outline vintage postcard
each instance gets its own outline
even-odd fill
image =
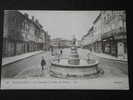
[[[39,10],[4,10],[3,36],[2,60],[1,73],[1,89],[71,89],[112,90],[129,90],[128,64],[127,38],[126,23],[126,10],[111,10],[79,11]]]

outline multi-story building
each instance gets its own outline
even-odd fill
[[[15,41],[19,41],[17,42],[21,43],[19,42],[23,40],[23,36],[21,34],[21,29],[22,25],[19,23],[22,23],[23,19],[19,13],[16,12],[18,11],[5,11],[4,14],[4,26],[3,41],[3,56],[11,56],[21,53],[20,50],[21,48],[22,50],[23,46],[22,44],[20,45],[15,44]]]
[[[86,48],[90,50],[91,50],[95,49],[93,48],[94,38],[94,27],[92,26],[87,33],[87,34],[84,35],[81,40],[81,44],[82,48]]]
[[[51,42],[51,38],[47,31],[46,31],[44,35],[45,39],[44,48],[44,50],[49,50],[51,45],[50,42]]]
[[[101,23],[102,23],[101,17],[101,13],[99,13],[99,14],[93,22],[93,28],[94,26],[93,35],[94,33],[93,37],[93,41],[92,41],[93,43],[93,47],[94,51],[99,52],[99,53],[102,52],[102,46],[101,37],[102,31],[102,27]]]
[[[114,55],[112,56],[123,57],[127,57],[127,41],[126,26],[126,16],[125,11],[103,11],[101,12],[102,18],[102,33],[101,38],[103,45],[103,52],[109,54]]]
[[[127,42],[126,25],[126,16],[125,11],[101,11],[94,21],[93,24],[93,35],[90,35],[90,32],[83,36],[82,41],[82,45],[84,45],[84,46],[92,49],[93,51],[97,52],[101,53],[100,52],[112,55],[113,56],[127,58]]]
[[[3,43],[3,57],[12,56],[13,56],[24,53],[29,52],[35,51],[38,50],[43,49],[44,39],[42,37],[45,32],[39,22],[39,21],[34,19],[34,17],[33,16],[31,20],[28,15],[29,14],[23,14],[16,10],[5,10],[4,15],[4,26]]]

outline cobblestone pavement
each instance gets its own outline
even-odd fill
[[[51,65],[51,61],[53,58],[50,53],[51,52],[46,52],[39,54],[35,56],[30,57],[30,58],[25,59],[21,61],[19,61],[13,64],[6,66],[2,68],[2,77],[5,78],[31,78],[29,77],[35,78],[40,77],[47,78],[51,78],[53,79],[54,77],[49,76],[49,70]],[[104,70],[104,74],[101,76],[100,77],[100,78],[119,77],[128,77],[128,73],[127,68],[128,70],[128,65],[126,64],[121,63],[117,62],[116,62],[102,58],[91,55],[90,54],[90,58],[93,58],[99,61],[99,67],[103,69]],[[79,49],[78,48],[78,52],[81,59],[87,59],[88,50],[87,52],[87,50]],[[42,73],[41,71],[41,67],[40,65],[41,57],[44,56],[46,60],[47,63],[46,68]],[[67,58],[69,54],[70,50],[68,49],[64,49],[63,52],[63,56],[61,57],[66,58]],[[123,69],[124,67],[124,71]]]

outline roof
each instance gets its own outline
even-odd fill
[[[92,26],[87,33],[87,34],[84,35],[83,38],[89,35],[93,30],[93,26]]]
[[[93,22],[94,25],[98,20],[99,20],[101,16],[101,11],[99,14]]]
[[[34,21],[29,18],[28,18],[23,14],[17,10],[6,10],[8,11],[12,11],[20,15],[30,22],[30,23],[34,24],[37,28],[39,28],[43,26],[41,25],[38,26],[38,24],[34,22]]]

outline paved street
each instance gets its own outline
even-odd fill
[[[9,78],[15,77],[17,75],[25,71],[26,71],[26,74],[30,69],[30,72],[32,68],[33,73],[35,68],[37,73],[37,74],[41,72],[40,61],[41,63],[41,57],[44,56],[45,56],[45,57],[47,61],[48,62],[50,61],[48,61],[49,59],[49,55],[51,55],[47,52],[43,53],[41,53],[31,57],[21,60],[12,64],[7,65],[2,68],[2,77]],[[46,64],[48,65],[49,63]]]
[[[49,75],[50,62],[52,58],[52,56],[50,56],[50,52],[43,52],[45,53],[41,53],[31,57],[25,59],[9,65],[4,66],[2,69],[2,78],[21,78],[38,77],[45,77],[54,78],[50,76]],[[103,69],[104,70],[104,74],[101,76],[100,76],[101,78],[110,77],[127,77],[128,75],[128,67],[127,63],[125,63],[107,59],[95,56],[92,54],[91,53],[90,57],[98,60],[99,62],[99,67]],[[44,56],[46,60],[47,64],[47,66],[45,72],[41,73],[41,67],[40,65],[41,57]],[[85,59],[87,59],[87,55],[88,51],[87,50],[79,49],[78,48],[78,52],[80,56],[80,58]],[[63,56],[61,57],[67,57],[69,55],[69,51],[71,50],[68,49],[64,49],[63,52]]]

